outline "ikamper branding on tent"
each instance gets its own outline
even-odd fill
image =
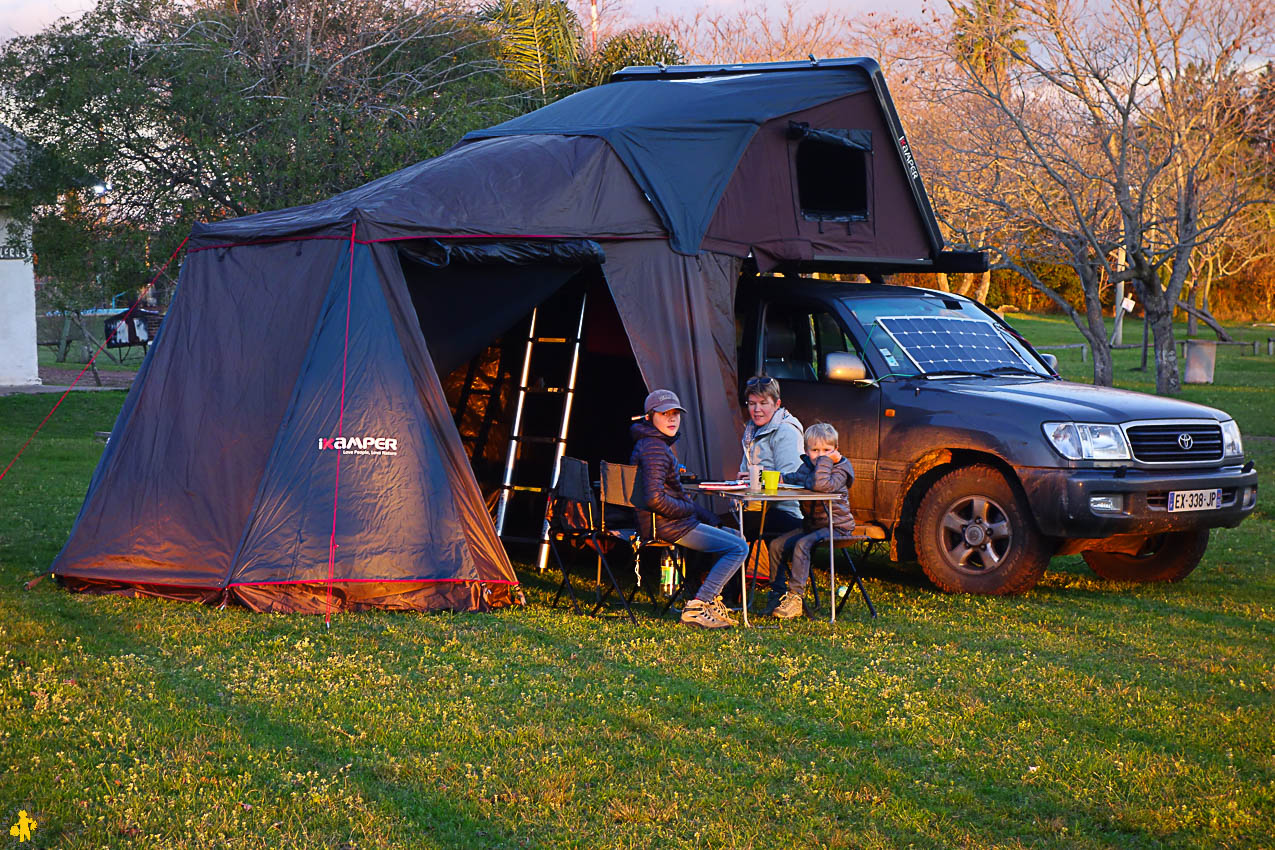
[[[318,438],[318,447],[320,451],[331,450],[338,450],[345,454],[396,456],[398,451],[398,442],[396,438],[374,437],[338,437],[334,438]]]

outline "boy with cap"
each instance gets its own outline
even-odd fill
[[[646,507],[649,511],[637,510],[639,530],[644,539],[672,543],[716,558],[695,598],[687,603],[681,616],[681,623],[707,628],[725,628],[736,624],[721,600],[721,591],[727,580],[741,569],[748,552],[747,543],[737,534],[716,527],[717,519],[711,512],[694,502],[685,491],[679,477],[680,463],[673,449],[680,432],[682,416],[685,412],[676,394],[669,390],[661,389],[649,393],[644,404],[645,417],[632,425],[630,432],[635,444],[630,462],[639,469],[633,496],[635,504]]]

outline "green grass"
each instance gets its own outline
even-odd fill
[[[143,358],[142,350],[139,346],[126,349],[110,349],[110,356],[104,351],[98,355],[94,363],[99,370],[110,371],[136,372],[140,368]],[[73,343],[64,362],[57,362],[55,353],[51,348],[44,346],[38,347],[37,363],[38,367],[49,367],[80,370],[97,347],[85,348],[82,343]],[[124,358],[122,363],[115,362],[111,357]]]
[[[0,810],[11,825],[23,808],[40,822],[29,847],[876,847],[1118,848],[1275,846],[1275,579],[1275,517],[1266,506],[1238,529],[1216,532],[1204,564],[1181,585],[1144,586],[1098,582],[1078,558],[1060,558],[1036,591],[1011,600],[946,596],[878,563],[868,584],[882,615],[874,622],[850,604],[835,629],[815,621],[705,635],[646,617],[637,625],[575,616],[545,606],[547,583],[527,576],[530,606],[489,615],[373,613],[341,615],[326,632],[319,617],[254,614],[178,603],[70,595],[47,581],[26,592],[22,584],[46,568],[67,536],[102,445],[91,434],[111,427],[123,393],[73,394],[0,487]],[[46,397],[0,398],[0,454],[6,462],[52,404]],[[1271,493],[1275,442],[1258,439],[1247,445]],[[1255,390],[1254,412],[1269,404],[1244,375],[1233,388]],[[1015,319],[1032,337],[1049,319]]]

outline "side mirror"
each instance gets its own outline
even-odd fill
[[[1040,353],[1040,357],[1053,372],[1057,373],[1058,359],[1055,355],[1048,353]]]
[[[867,375],[867,369],[859,356],[850,352],[830,352],[825,357],[825,374],[830,381],[843,382],[854,382],[866,380]]]

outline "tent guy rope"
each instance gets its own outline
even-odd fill
[[[48,413],[0,474],[1,482],[28,447],[87,370],[91,368],[97,357],[104,349],[110,337],[106,337],[68,387],[61,395]],[[120,321],[127,322],[157,281],[174,259],[186,245],[190,237],[187,236],[150,281],[139,291],[139,295]]]

